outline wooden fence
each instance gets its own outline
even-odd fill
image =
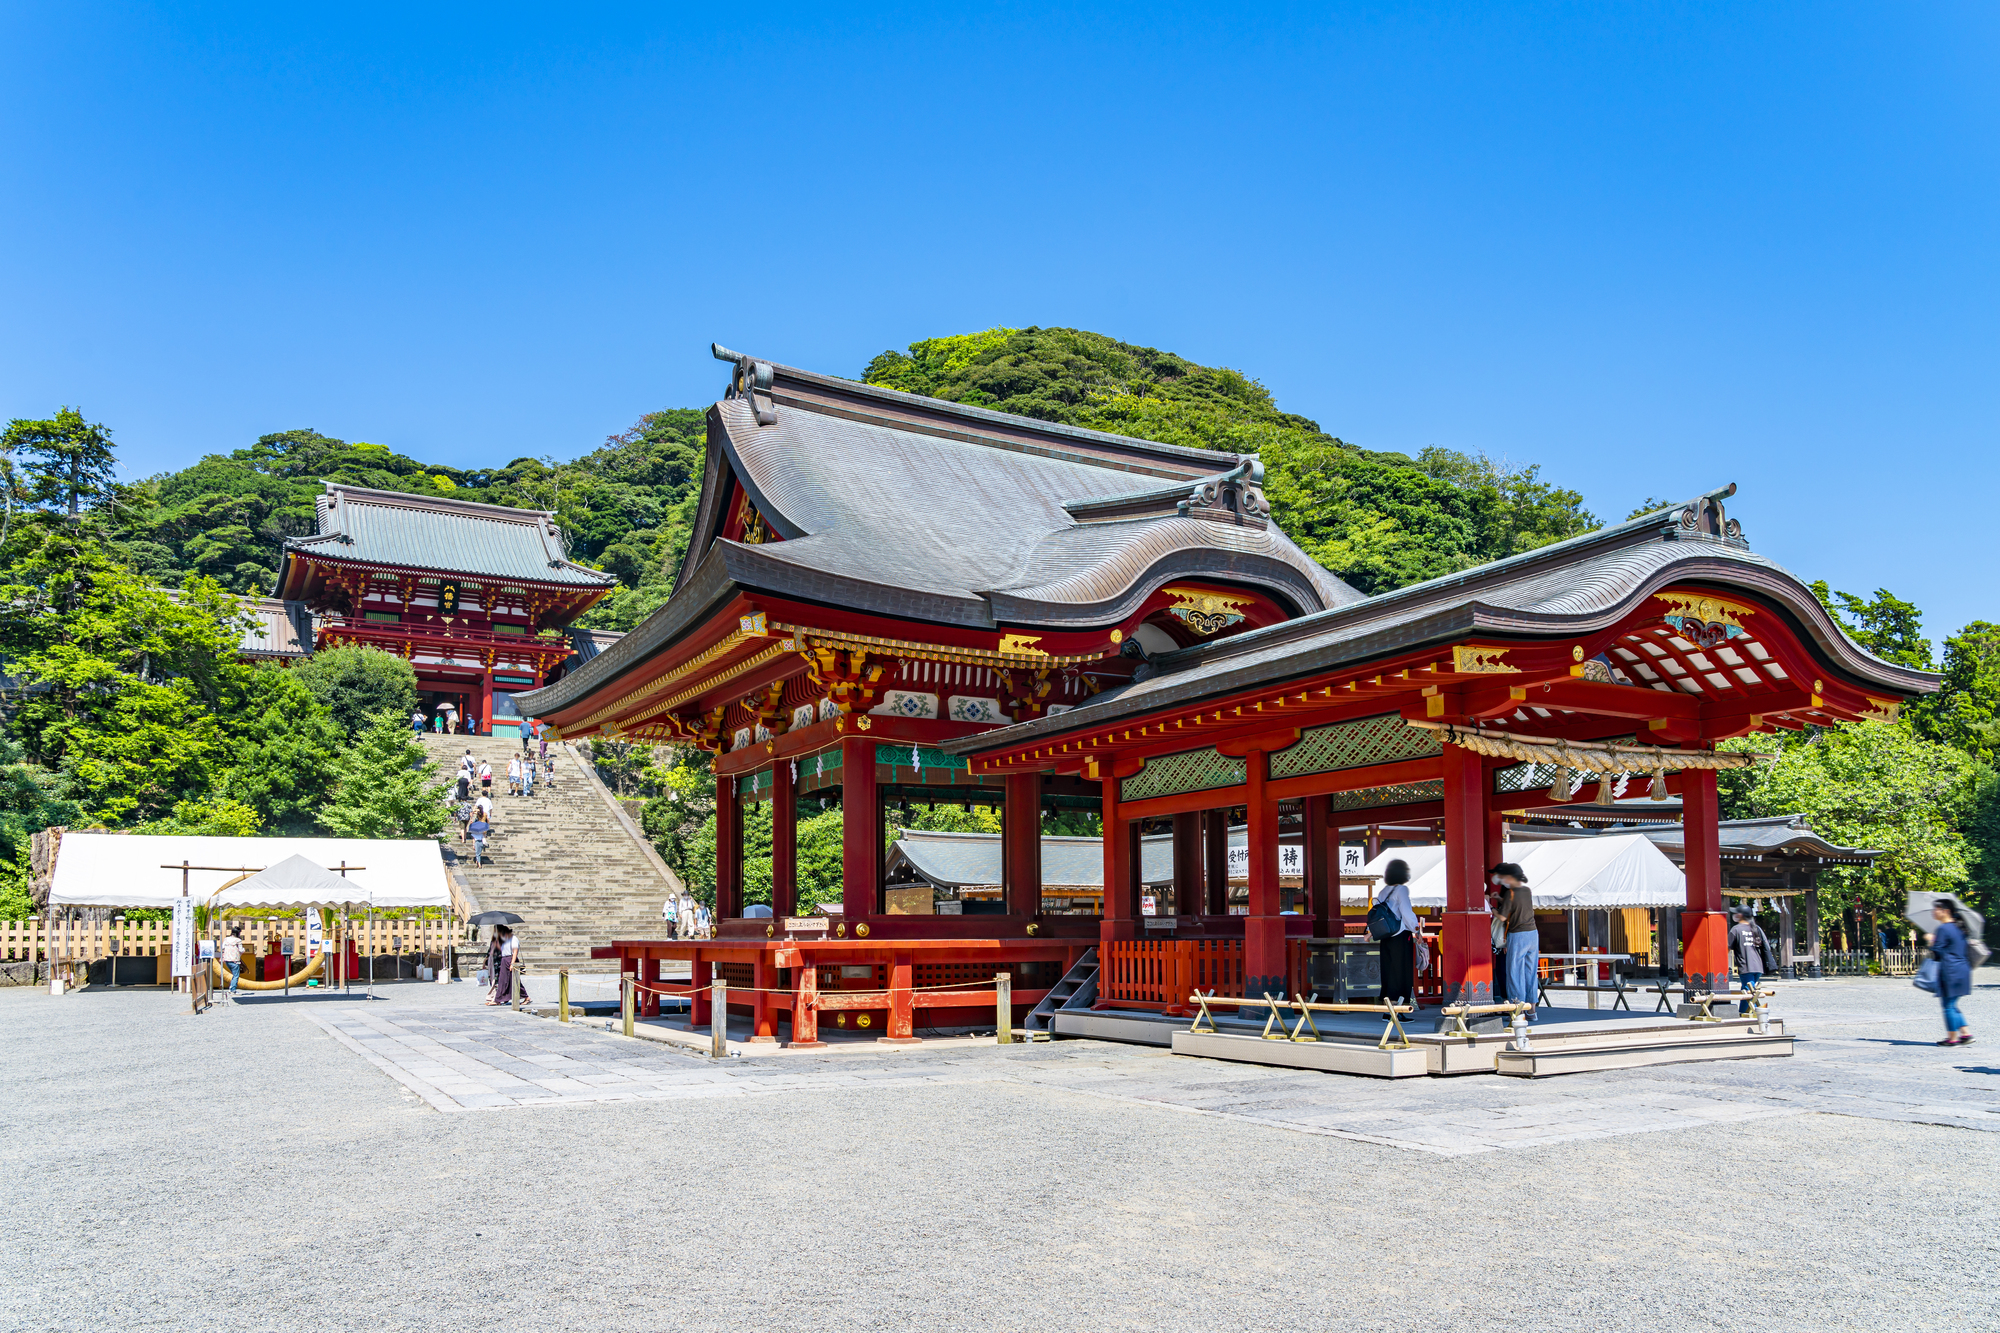
[[[1108,1007],[1143,1008],[1177,1013],[1190,1011],[1187,998],[1196,990],[1228,996],[1240,996],[1244,975],[1243,940],[1237,939],[1109,941],[1100,946],[1099,1003]]]

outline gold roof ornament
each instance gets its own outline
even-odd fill
[[[1242,608],[1253,604],[1254,598],[1225,595],[1187,587],[1167,587],[1162,592],[1176,600],[1165,609],[1198,634],[1208,636],[1244,619]]]
[[[1519,674],[1520,668],[1505,663],[1500,660],[1508,650],[1504,648],[1487,648],[1465,645],[1454,645],[1452,671],[1457,674]]]

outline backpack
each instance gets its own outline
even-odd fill
[[[1396,913],[1383,899],[1377,902],[1369,911],[1366,918],[1366,924],[1370,937],[1379,943],[1403,931]]]

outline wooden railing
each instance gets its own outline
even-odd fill
[[[1189,1012],[1188,997],[1196,991],[1239,995],[1243,981],[1243,941],[1239,939],[1109,941],[1100,945],[1099,1004],[1106,1007],[1143,1008],[1178,1014]]]

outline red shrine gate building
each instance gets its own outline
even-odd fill
[[[1492,971],[1483,871],[1499,857],[1505,816],[1639,783],[1682,798],[1688,845],[1681,950],[1690,986],[1727,985],[1715,772],[1748,761],[1715,742],[1775,728],[1888,716],[1936,678],[1873,658],[1846,639],[1807,587],[1749,546],[1723,506],[1733,487],[1525,555],[1370,598],[1315,565],[1270,520],[1257,460],[1074,429],[813,374],[715,349],[736,367],[727,396],[709,409],[706,473],[696,529],[669,603],[618,643],[526,702],[565,735],[690,743],[711,752],[718,781],[717,940],[616,942],[598,953],[652,980],[663,958],[687,958],[749,988],[756,1039],[816,1040],[820,1013],[910,1040],[918,1008],[933,1022],[974,1021],[992,992],[951,989],[1013,971],[1017,1005],[1031,1006],[1087,948],[1100,949],[1100,1004],[1177,1009],[1191,984],[1227,995],[1302,992],[1303,941],[1343,934],[1337,878],[1340,829],[1439,820],[1450,852],[1440,980],[1446,997],[1488,998]],[[1004,806],[1002,911],[961,917],[888,912],[882,870],[887,807],[970,800]],[[1039,862],[1044,811],[1095,809],[1104,829],[1102,916],[1044,913]],[[794,918],[798,802],[838,798],[843,818],[842,912],[831,922]],[[771,802],[773,918],[743,917],[743,830],[746,803]],[[1173,883],[1156,913],[1140,919],[1140,832],[1172,831]],[[1248,915],[1228,912],[1226,838],[1248,826]],[[1287,904],[1280,882],[1279,842],[1303,835],[1303,893]]]
[[[363,644],[404,656],[414,667],[427,711],[448,701],[483,733],[517,735],[522,716],[512,696],[547,683],[564,668],[574,650],[564,628],[616,585],[615,577],[572,562],[552,513],[327,483],[316,503],[317,533],[287,540],[278,596],[286,603],[303,603],[315,616],[314,649]]]

